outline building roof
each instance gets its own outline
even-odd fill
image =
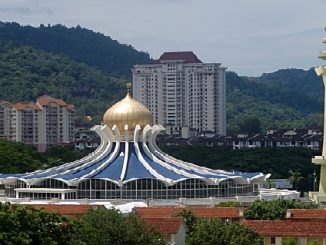
[[[13,105],[13,107],[17,110],[31,109],[36,110],[41,110],[40,107],[39,107],[34,103],[33,102],[27,103],[20,102]]]
[[[79,217],[86,214],[89,210],[99,208],[103,208],[103,206],[97,205],[80,205],[64,204],[60,205],[56,204],[34,204],[30,205],[34,208],[41,209],[43,209],[48,212],[57,213],[70,217]]]
[[[54,103],[60,106],[68,108],[67,109],[67,110],[74,111],[75,109],[74,105],[70,104],[68,104],[64,101],[61,99],[56,99],[52,97],[47,95],[44,95],[37,98],[37,103],[42,106],[46,106],[50,104],[50,103]]]
[[[177,234],[183,222],[182,218],[175,218],[177,217],[171,218],[167,217],[169,218],[164,217],[166,218],[144,218],[142,219],[144,222],[146,226],[148,226],[156,228],[162,233],[165,234]]]
[[[244,224],[250,227],[260,235],[265,236],[280,236],[285,237],[289,236],[296,237],[326,237],[326,223],[323,221],[310,221],[288,220],[244,220]]]
[[[2,100],[0,100],[0,105],[12,106],[12,104],[10,102]]]
[[[194,207],[190,208],[172,207],[166,207],[162,208],[158,207],[153,207],[151,208],[135,208],[134,210],[137,215],[142,218],[161,218],[174,217],[183,210],[189,210],[193,212],[197,217],[214,218],[239,218],[240,216],[240,212],[244,209],[242,208],[235,208],[213,207],[215,208],[209,207]]]
[[[289,217],[287,217],[288,219],[295,220],[316,220],[322,221],[320,220],[326,221],[326,210],[324,209],[289,209],[287,212],[289,213]]]
[[[185,62],[186,63],[202,63],[202,61],[198,59],[198,57],[191,51],[185,51],[183,52],[164,52],[160,57],[158,60],[158,62],[162,61],[173,60],[180,60]]]
[[[10,105],[17,110],[31,109],[36,110],[41,110],[41,106],[45,106],[51,103],[55,103],[56,104],[67,108],[67,110],[71,111],[75,111],[75,106],[71,104],[67,104],[61,99],[56,99],[46,95],[45,95],[38,98],[36,103],[30,102],[19,102],[14,104],[10,104],[12,103],[6,101],[0,100],[0,105],[1,105],[5,104]]]
[[[53,103],[63,106],[67,106],[67,104],[61,99],[56,99],[52,97],[47,95],[45,95],[38,97],[37,100],[38,103],[43,106],[46,105],[51,104],[49,103]]]

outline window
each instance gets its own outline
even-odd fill
[[[276,243],[276,238],[275,237],[271,237],[271,245],[277,244]]]

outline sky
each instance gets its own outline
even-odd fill
[[[138,50],[148,52],[155,60],[165,51],[193,51],[204,62],[222,63],[225,67],[242,75],[255,76],[285,68],[299,68],[308,69],[323,63],[317,57],[321,50],[326,50],[326,45],[322,46],[321,41],[326,35],[324,28],[326,21],[326,0],[0,0],[0,20],[35,26],[59,23],[69,27],[78,25],[102,33],[122,43],[130,44]]]

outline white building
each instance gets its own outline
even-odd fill
[[[0,101],[0,138],[9,139],[11,135],[11,120],[12,104],[6,101]]]
[[[203,131],[211,131],[218,135],[226,135],[226,94],[225,67],[222,67],[220,63],[202,63],[193,52],[165,52],[154,64],[142,65],[135,65],[132,70],[133,74],[133,97],[149,108],[153,115],[153,123],[165,125],[168,134],[182,134],[186,137],[187,133],[195,130],[199,133]]]
[[[69,143],[74,141],[74,112],[75,110],[73,105],[66,104],[63,100],[53,98],[49,96],[42,96],[37,99],[36,103],[23,103],[21,102],[14,104],[5,101],[0,102],[0,138],[32,145],[37,147],[38,151],[43,152],[49,147],[61,143]]]

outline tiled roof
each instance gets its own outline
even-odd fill
[[[250,227],[259,234],[263,236],[284,236],[305,237],[326,237],[326,222],[320,221],[316,221],[282,220],[244,220],[244,224]]]
[[[286,217],[290,219],[301,220],[322,220],[326,221],[326,210],[324,209],[289,209],[288,212],[290,213],[290,217]]]
[[[68,109],[66,110],[74,111],[75,109],[74,105],[70,104],[68,104],[64,101],[61,99],[56,99],[52,97],[47,95],[43,95],[43,96],[37,98],[37,102],[42,106],[45,106],[51,103],[54,103],[60,106],[66,107]]]
[[[29,103],[24,103],[20,102],[13,105],[13,107],[17,110],[31,109],[36,110],[40,110],[40,109],[36,104],[31,102]]]
[[[155,218],[170,217],[174,217],[183,210],[185,209],[194,212],[195,216],[199,217],[214,218],[239,218],[240,216],[240,211],[244,209],[242,208],[214,208],[204,207],[184,208],[166,207],[162,208],[158,207],[155,207],[151,208],[134,208],[135,212],[139,217],[144,218]]]
[[[181,60],[185,62],[186,63],[202,63],[194,53],[190,51],[186,51],[184,52],[166,52],[161,55],[158,61],[173,60]]]
[[[87,213],[88,210],[96,208],[100,208],[103,206],[93,205],[75,205],[67,204],[63,205],[47,204],[41,205],[43,204],[33,204],[32,207],[46,210],[46,211],[55,213],[59,213],[66,216],[73,217],[79,217]]]
[[[6,105],[11,106],[12,104],[10,102],[2,100],[0,100],[0,105]]]
[[[42,96],[37,98],[37,103],[38,101],[40,105],[45,106],[43,105],[48,105],[50,103],[55,103],[62,106],[67,106],[67,104],[61,99],[56,99],[50,96],[44,95]]]
[[[176,234],[180,228],[183,222],[181,218],[144,218],[141,220],[143,220],[146,226],[148,226],[156,228],[162,233],[165,234]]]

